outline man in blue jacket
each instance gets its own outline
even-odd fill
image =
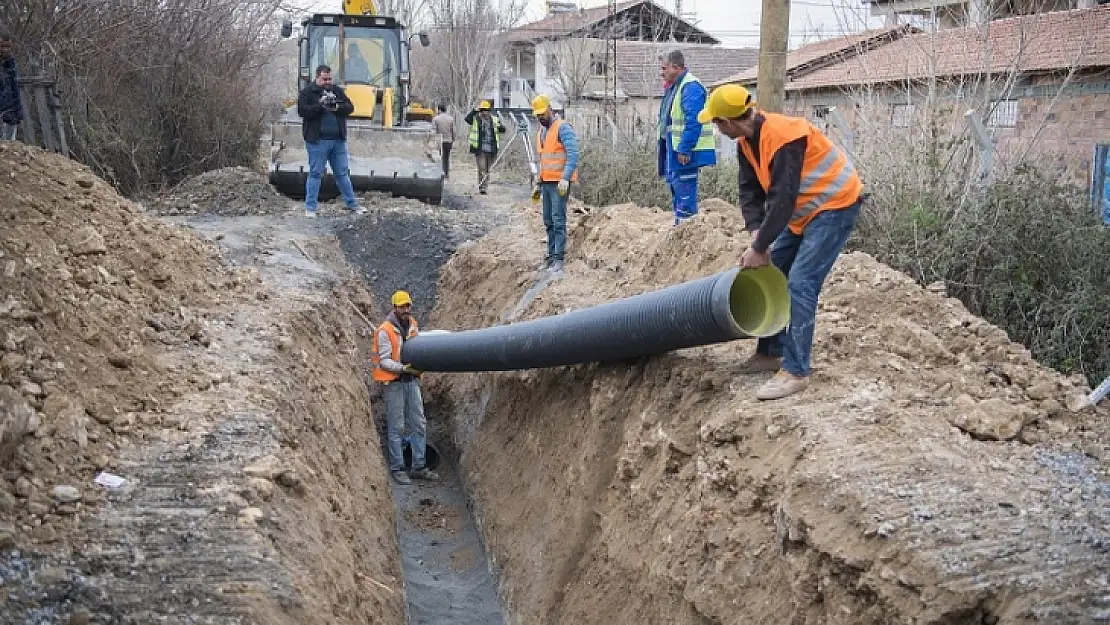
[[[0,26],[0,140],[15,140],[18,127],[23,122],[23,108],[17,78],[15,59],[12,53],[11,38],[8,32]]]
[[[707,91],[698,79],[687,70],[683,53],[677,48],[660,57],[661,74],[667,85],[660,108],[658,140],[658,175],[665,178],[672,193],[675,225],[697,214],[698,178],[699,168],[716,164],[716,148],[712,125],[699,123],[697,118],[707,99]]]

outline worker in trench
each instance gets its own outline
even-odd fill
[[[376,330],[372,340],[372,379],[383,385],[387,427],[387,452],[390,471],[394,480],[401,485],[411,485],[411,478],[439,481],[438,475],[426,467],[426,421],[420,387],[421,372],[400,362],[403,343],[418,335],[418,324],[412,313],[412,298],[406,291],[397,291],[391,296],[392,311]],[[402,445],[402,430],[407,425],[411,454],[411,471],[405,472]]]
[[[578,140],[575,132],[570,124],[554,116],[549,98],[540,94],[532,102],[533,112],[541,126],[537,134],[537,156],[539,160],[539,177],[533,195],[538,192],[542,199],[543,219],[547,236],[547,250],[544,262],[545,268],[557,273],[563,269],[567,234],[566,227],[566,216],[570,185],[578,180],[577,166],[579,158]]]
[[[847,156],[806,119],[759,111],[749,91],[738,85],[725,85],[713,91],[698,118],[701,123],[713,122],[722,134],[738,141],[740,207],[752,240],[740,259],[741,270],[773,264],[787,276],[791,302],[790,323],[778,336],[760,339],[755,353],[743,364],[743,373],[777,371],[776,375],[757,390],[757,398],[766,400],[782,398],[807,388],[811,371],[810,364],[818,298],[825,280],[854,227],[864,199],[862,181]]]

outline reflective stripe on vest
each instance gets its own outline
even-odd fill
[[[760,129],[758,165],[748,141],[742,138],[737,141],[741,151],[752,165],[762,188],[766,191],[771,187],[770,164],[776,152],[783,146],[802,137],[806,137],[806,150],[802,166],[801,180],[795,207],[788,226],[792,232],[800,235],[811,219],[824,210],[836,210],[850,207],[858,200],[862,191],[862,183],[851,161],[821,132],[807,120],[770,113],[762,113],[764,121]]]
[[[541,137],[544,131],[537,132],[537,151],[540,162],[540,182],[557,182],[561,180],[566,166],[567,155],[564,146],[558,136],[560,127],[565,122],[561,120],[554,120],[550,127],[546,130],[546,134]],[[577,182],[578,178],[577,167],[572,173],[570,181]]]
[[[390,342],[391,350],[391,359],[400,363],[401,353],[401,343],[399,334],[392,322],[386,320],[375,330],[372,340],[371,360],[372,364],[372,379],[377,382],[388,383],[398,379],[400,374],[389,371],[381,367],[379,335],[384,329]],[[417,335],[418,325],[415,318],[411,318],[407,339],[411,339]]]
[[[668,129],[671,135],[672,146],[676,151],[681,142],[686,123],[684,112],[681,105],[682,97],[682,92],[686,85],[693,83],[701,84],[700,80],[687,72],[675,91],[671,106],[670,118],[671,123]],[[694,147],[694,151],[713,151],[716,147],[714,136],[713,125],[709,124],[701,124],[701,130],[697,141]]]
[[[479,149],[479,131],[480,115],[476,115],[471,125],[469,136],[469,144],[471,148]],[[492,144],[494,148],[498,148],[498,137],[497,128],[500,124],[499,118],[495,115],[491,115]]]

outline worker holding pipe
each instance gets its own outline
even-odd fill
[[[741,257],[741,270],[773,264],[787,275],[791,304],[789,325],[776,336],[759,340],[756,353],[744,363],[744,372],[778,371],[774,377],[757,390],[757,398],[767,400],[785,397],[805,389],[809,382],[812,345],[818,299],[825,280],[854,227],[863,202],[863,183],[848,157],[806,119],[759,111],[750,93],[742,86],[731,84],[714,89],[697,119],[703,123],[713,122],[721,133],[737,141],[740,167],[739,192],[741,211],[753,240]]]
[[[438,475],[426,467],[426,422],[419,382],[421,372],[401,362],[401,353],[404,342],[418,335],[418,323],[412,315],[412,298],[406,291],[396,291],[391,298],[393,309],[384,322],[376,329],[372,341],[372,380],[382,384],[386,409],[388,462],[392,478],[401,485],[411,485],[411,478],[438,481]],[[402,446],[402,429],[407,424],[412,455],[412,471],[405,473]]]
[[[545,256],[545,268],[555,272],[561,271],[564,263],[566,236],[566,214],[570,183],[578,181],[577,167],[579,156],[577,136],[570,124],[554,117],[549,98],[540,94],[532,102],[533,112],[541,126],[537,134],[537,154],[539,161],[538,190],[542,198],[544,223],[547,236],[547,252]]]

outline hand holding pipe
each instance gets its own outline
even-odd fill
[[[476,330],[422,333],[404,343],[401,361],[422,371],[445,372],[507,371],[620,360],[658,354],[673,350],[746,338],[774,336],[789,323],[790,300],[786,277],[773,265],[750,270],[734,269],[666,288],[554,316]]]

